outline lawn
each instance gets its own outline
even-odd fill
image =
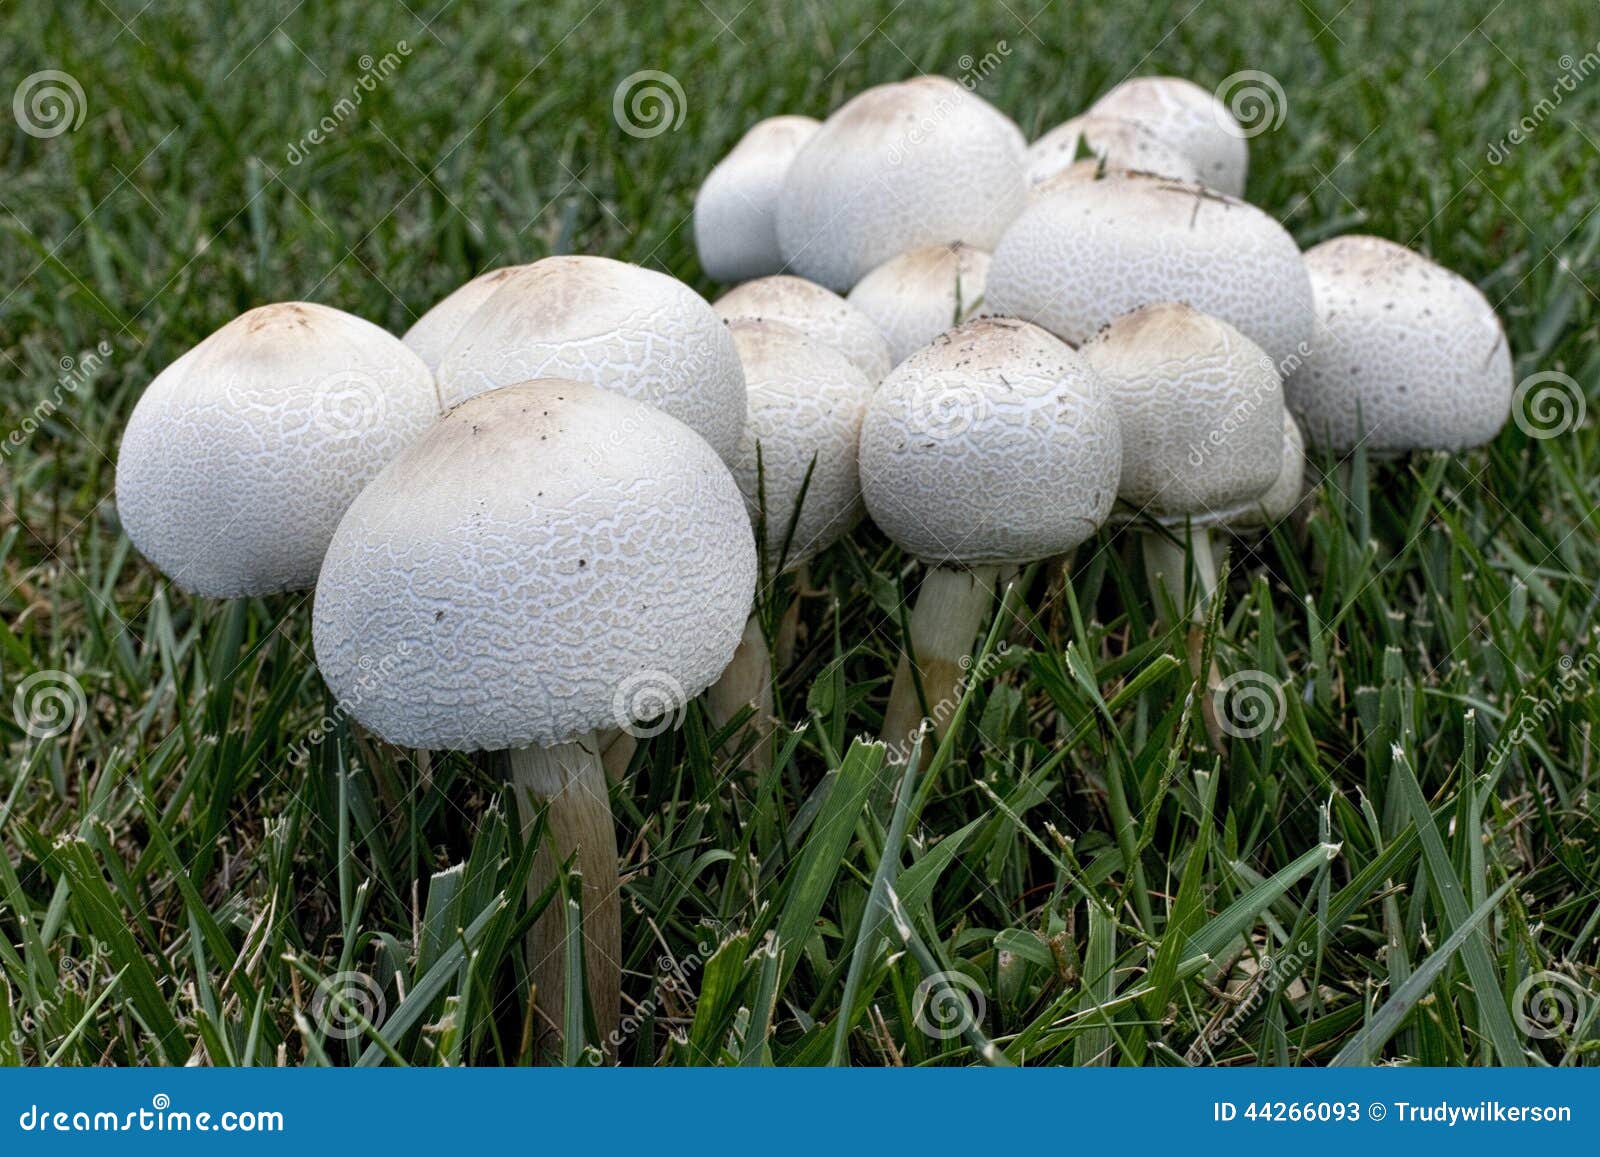
[[[312,660],[309,593],[218,604],[173,588],[119,534],[112,485],[121,430],[144,385],[181,352],[246,308],[278,300],[323,301],[398,331],[478,270],[561,252],[598,253],[665,270],[711,296],[688,220],[697,183],[756,118],[787,111],[822,116],[864,86],[927,72],[964,77],[1033,137],[1132,73],[1184,74],[1210,90],[1246,69],[1264,75],[1280,121],[1252,139],[1248,195],[1308,246],[1341,232],[1371,232],[1420,249],[1479,285],[1505,321],[1518,378],[1564,374],[1579,390],[1527,396],[1494,444],[1465,454],[1332,462],[1296,517],[1257,541],[1229,540],[1226,586],[1202,642],[1240,698],[1231,734],[1211,729],[1184,633],[1159,627],[1129,535],[1106,532],[1080,549],[1068,574],[1030,567],[996,616],[950,736],[924,770],[907,775],[858,738],[876,736],[919,568],[867,525],[812,565],[796,659],[776,689],[791,735],[771,776],[740,773],[699,703],[640,748],[613,798],[623,856],[624,1032],[565,1058],[631,1064],[1583,1064],[1600,1050],[1600,789],[1590,736],[1599,719],[1600,436],[1581,408],[1599,378],[1600,9],[1586,3],[1098,2],[801,3],[729,0],[463,3],[107,0],[76,5],[8,3],[0,17],[0,62],[14,104],[0,141],[0,613],[0,1062],[11,1064],[526,1064],[535,1038],[521,938],[538,911],[520,892],[531,852],[491,762],[392,748],[361,733],[325,691]],[[620,84],[648,69],[671,109],[651,123],[614,108]]]

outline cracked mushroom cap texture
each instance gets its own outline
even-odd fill
[[[960,242],[921,248],[899,255],[869,272],[850,293],[848,300],[872,321],[887,340],[892,363],[897,365],[943,332],[968,319],[982,306],[990,260],[990,254]]]
[[[881,529],[908,552],[931,564],[977,565],[1026,562],[1065,552],[1096,533],[1115,501],[1122,451],[1114,402],[1098,375],[1081,355],[1040,328],[1009,318],[980,318],[951,330],[897,366],[874,393],[861,433],[860,468],[867,507]]]
[[[637,702],[671,712],[717,679],[733,655],[750,612],[757,560],[743,500],[726,467],[697,433],[653,407],[586,384],[546,379],[481,394],[452,410],[366,488],[339,524],[318,583],[314,611],[314,649],[324,680],[361,723],[391,742],[414,747],[467,751],[549,746],[630,722]]]
[[[726,458],[736,451],[744,420],[744,384],[737,355],[721,320],[699,294],[667,275],[593,255],[546,258],[516,271],[472,314],[439,366],[440,395],[448,407],[494,388],[542,378],[560,378],[587,382],[654,405],[690,426]]]
[[[806,116],[778,116],[759,121],[746,132],[731,152],[710,171],[697,194],[693,211],[694,236],[702,270],[714,281],[733,283],[777,273],[784,267],[777,243],[776,204],[785,177],[796,154],[820,127],[821,122]]]
[[[778,240],[785,264],[791,271],[837,291],[846,291],[870,270],[907,249],[961,240],[988,250],[1027,203],[1026,146],[1022,134],[1009,119],[961,85],[946,78],[929,76],[867,89],[837,110],[799,153],[790,168],[778,204]]]
[[[1268,530],[1293,514],[1305,494],[1305,444],[1298,424],[1292,414],[1285,408],[1282,460],[1279,476],[1264,494],[1227,520],[1226,527],[1231,533],[1244,534]]]
[[[427,364],[431,372],[436,372],[446,352],[474,312],[495,292],[504,281],[526,266],[507,266],[488,271],[463,284],[438,302],[413,324],[402,337],[402,341]]]
[[[1081,343],[1117,317],[1148,304],[1179,301],[1231,323],[1283,365],[1308,348],[1315,324],[1310,277],[1294,240],[1274,219],[1251,205],[1198,186],[1136,174],[1107,174],[1097,180],[1082,179],[1068,172],[1008,229],[995,251],[989,274],[985,310],[1035,322],[1068,342]]]
[[[874,384],[890,369],[890,353],[887,341],[870,318],[845,299],[823,287],[799,277],[779,275],[748,282],[724,294],[712,306],[725,321],[741,318],[776,321],[794,328],[843,354]]]
[[[1187,158],[1198,170],[1201,183],[1237,198],[1244,194],[1248,164],[1248,143],[1243,129],[1227,107],[1217,96],[1189,80],[1175,77],[1138,77],[1120,83],[1097,100],[1088,111],[1091,115],[1122,118],[1140,124]]]
[[[1417,450],[1457,450],[1485,444],[1497,435],[1509,415],[1514,388],[1511,353],[1501,322],[1481,292],[1469,281],[1410,250],[1378,237],[1351,235],[1329,240],[1307,251],[1305,258],[1316,298],[1316,330],[1307,355],[1286,381],[1287,398],[1311,444],[1346,453],[1362,442],[1371,453],[1396,454]]]
[[[124,530],[139,551],[181,587],[201,596],[223,598],[262,595],[311,587],[338,520],[366,483],[437,418],[440,408],[432,376],[423,362],[394,336],[362,319],[322,305],[296,302],[254,308],[217,330],[162,371],[144,391],[126,425],[116,470],[116,507]]]

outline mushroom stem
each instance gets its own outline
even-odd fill
[[[775,645],[776,670],[785,671],[793,661],[796,646],[801,600],[810,593],[810,572],[808,563],[802,563],[794,572],[793,596],[779,623]]]
[[[1141,533],[1148,582],[1159,616],[1164,618],[1168,604],[1181,616],[1187,611],[1189,621],[1186,648],[1191,674],[1197,681],[1204,678],[1207,693],[1201,697],[1201,712],[1212,746],[1220,751],[1225,743],[1211,693],[1220,685],[1220,673],[1215,662],[1205,671],[1202,666],[1205,622],[1209,605],[1218,585],[1217,567],[1209,530],[1204,527],[1190,527],[1183,539],[1156,532]],[[1186,561],[1191,559],[1196,596],[1191,605],[1185,585]]]
[[[735,749],[755,740],[740,765],[747,770],[762,773],[770,771],[772,765],[771,738],[773,730],[774,701],[772,683],[772,659],[758,616],[752,614],[747,621],[742,638],[730,663],[719,680],[707,691],[707,708],[718,726],[724,726],[749,704],[755,706],[755,713],[727,744]]]
[[[507,752],[511,778],[524,834],[530,830],[542,807],[547,817],[548,839],[538,848],[527,885],[528,900],[535,900],[556,877],[559,864],[576,855],[575,866],[582,876],[582,925],[586,979],[598,1037],[594,1044],[605,1042],[620,1022],[621,940],[617,845],[598,738],[592,733],[573,742],[546,748],[530,747]],[[559,899],[549,904],[530,930],[527,941],[528,965],[539,1005],[558,1031],[544,1027],[541,1038],[557,1038],[564,1019],[566,984],[566,911]]]
[[[991,565],[960,569],[940,566],[928,568],[910,617],[908,646],[900,659],[886,709],[882,733],[891,761],[903,763],[925,718],[932,724],[935,739],[942,739],[959,701],[963,681],[971,666],[971,651],[999,583],[1000,567]],[[924,698],[919,701],[917,685],[919,678]]]
[[[602,761],[608,782],[615,783],[622,779],[638,746],[637,738],[632,732],[622,729],[604,729],[596,733],[600,744]]]

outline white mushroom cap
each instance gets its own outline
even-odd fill
[[[1018,127],[989,104],[948,78],[929,76],[867,89],[836,111],[794,159],[778,202],[779,246],[788,269],[841,292],[850,288],[868,271],[897,254],[925,245],[962,240],[988,250],[1026,204],[1025,141]]]
[[[873,269],[851,290],[848,300],[872,321],[888,340],[891,362],[896,365],[939,335],[975,314],[983,301],[991,255],[962,242],[920,248],[898,256]]]
[[[1067,341],[1080,344],[1113,319],[1149,303],[1178,300],[1227,321],[1266,350],[1280,366],[1303,353],[1312,336],[1314,317],[1310,279],[1294,239],[1271,217],[1249,204],[1200,187],[1137,174],[1109,173],[1095,181],[1066,173],[1009,228],[994,253],[987,288],[985,311],[1020,317],[1040,325]]]
[[[1113,322],[1083,347],[1083,354],[1099,374],[1114,399],[1122,433],[1123,453],[1118,496],[1137,513],[1172,523],[1212,524],[1255,502],[1270,488],[1281,472],[1284,408],[1282,388],[1275,366],[1261,348],[1225,322],[1180,304],[1163,303],[1144,307]]]
[[[713,304],[714,311],[726,321],[741,318],[779,321],[834,349],[850,360],[874,384],[890,369],[890,353],[887,341],[870,318],[839,295],[803,278],[781,275],[748,282],[726,293]]]
[[[860,468],[867,509],[883,531],[906,551],[930,563],[976,565],[1025,562],[1065,552],[1091,536],[1106,519],[1115,500],[1122,453],[1115,406],[1108,390],[1083,356],[1039,328],[1008,318],[979,318],[943,334],[892,371],[873,395],[861,434]]]
[[[731,283],[776,273],[783,268],[776,235],[776,203],[786,174],[796,154],[822,125],[811,116],[778,116],[759,121],[746,132],[731,152],[710,171],[697,194],[694,206],[694,235],[702,270],[715,281]]]
[[[1142,123],[1112,116],[1085,114],[1066,121],[1038,138],[1028,149],[1028,179],[1035,188],[1078,161],[1080,141],[1086,144],[1089,154],[1110,169],[1139,171],[1183,182],[1201,182],[1201,174],[1194,162]]]
[[[439,366],[440,393],[447,407],[496,387],[542,378],[568,378],[589,383],[650,403],[689,425],[726,458],[736,450],[744,421],[744,383],[736,352],[721,320],[699,294],[667,275],[593,255],[545,258],[517,271],[472,315]]]
[[[1371,236],[1344,236],[1322,243],[1304,254],[1316,296],[1317,328],[1308,354],[1285,384],[1289,406],[1301,420],[1310,443],[1344,453],[1360,443],[1373,453],[1401,453],[1421,449],[1454,450],[1485,444],[1497,435],[1509,415],[1513,392],[1512,360],[1502,324],[1480,291],[1464,278],[1393,242]]]
[[[506,279],[525,266],[505,266],[486,272],[463,284],[432,307],[407,330],[402,339],[435,374],[446,352],[473,313],[483,304]]]
[[[654,714],[669,713],[719,678],[739,642],[754,597],[755,548],[743,502],[727,469],[698,434],[653,407],[586,384],[545,379],[484,393],[458,406],[390,465],[353,503],[331,542],[317,587],[313,623],[316,660],[329,687],[363,725],[397,745],[464,751],[553,746],[602,728],[626,726],[639,703],[650,702]]]
[[[1139,77],[1122,82],[1098,99],[1089,110],[1091,114],[1135,121],[1145,126],[1186,157],[1198,168],[1201,182],[1231,196],[1243,196],[1248,169],[1248,146],[1244,131],[1226,105],[1211,92],[1186,79],[1171,77]]]
[[[769,568],[793,570],[849,531],[863,513],[857,460],[858,434],[875,385],[839,352],[780,322],[738,319],[729,326],[744,367],[748,388],[748,416],[739,454],[732,468],[753,524],[759,527],[765,498],[765,559]]]
[[[395,336],[362,319],[320,304],[294,302],[251,309],[210,335],[159,374],[141,396],[126,426],[116,471],[117,511],[132,544],[179,586],[199,595],[221,599],[311,588],[338,520],[365,484],[438,417],[440,408],[431,373]]]
[[[1304,496],[1305,448],[1302,433],[1292,414],[1286,409],[1284,413],[1282,464],[1278,478],[1264,494],[1226,521],[1226,528],[1236,534],[1269,529],[1292,515]]]

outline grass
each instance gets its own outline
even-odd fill
[[[119,537],[111,493],[119,429],[152,374],[240,310],[275,299],[318,299],[399,329],[479,268],[566,251],[603,253],[665,269],[704,290],[686,221],[696,183],[752,120],[782,110],[822,115],[865,85],[996,56],[978,91],[1037,134],[1131,71],[1184,73],[1210,88],[1241,69],[1269,72],[1286,93],[1284,124],[1254,139],[1249,193],[1307,244],[1357,228],[1419,247],[1478,283],[1506,321],[1518,372],[1562,371],[1592,389],[1600,367],[1596,343],[1600,78],[1559,86],[1600,39],[1593,5],[1239,3],[1026,6],[739,3],[449,5],[107,4],[7,4],[0,46],[8,86],[43,68],[68,72],[83,90],[84,123],[53,138],[0,134],[0,346],[6,440],[0,466],[1,715],[0,1062],[35,1064],[520,1063],[530,1056],[520,877],[529,856],[502,785],[474,760],[391,749],[352,731],[312,666],[306,595],[215,605],[172,589]],[[1355,460],[1263,541],[1231,543],[1226,595],[1206,637],[1223,673],[1256,672],[1274,725],[1214,749],[1180,637],[1159,629],[1126,535],[1086,545],[1064,589],[1034,567],[994,626],[952,736],[922,775],[902,776],[854,737],[875,734],[916,569],[868,527],[816,563],[798,659],[777,687],[781,712],[797,726],[775,774],[759,783],[732,773],[700,708],[642,748],[614,801],[625,858],[626,1036],[606,1056],[629,1064],[1579,1064],[1600,1042],[1600,841],[1594,749],[1600,433],[1583,423],[1551,439],[1511,426],[1486,450],[1386,464]],[[611,114],[615,86],[643,68],[668,71],[683,88],[684,123],[648,139],[623,134]],[[64,687],[70,729],[37,738],[7,704]],[[338,105],[388,53],[398,62],[351,110]],[[1535,128],[1497,164],[1489,151],[1524,116]]]

